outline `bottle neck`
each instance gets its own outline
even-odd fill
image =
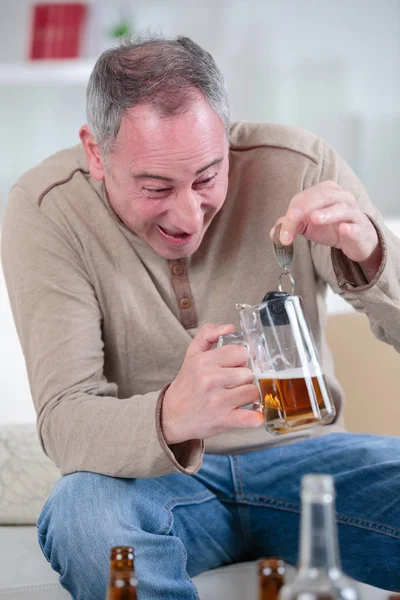
[[[134,570],[134,564],[132,559],[111,559],[110,564],[110,572],[114,571],[123,570]]]
[[[337,537],[337,528],[335,520],[335,513],[333,497],[328,500],[319,499],[303,498],[302,507],[300,547],[300,561],[299,568],[302,570],[320,569],[328,572],[335,571],[340,571],[340,566],[339,551]]]
[[[277,600],[280,589],[284,586],[284,581],[283,576],[279,575],[271,575],[273,576],[262,578],[259,582],[259,600]]]
[[[264,558],[259,560],[259,600],[277,600],[279,592],[284,583],[285,569],[285,562],[281,559],[272,557],[270,558]]]
[[[109,582],[109,588],[128,589],[135,589],[137,585],[136,575],[132,561],[111,561],[110,569]]]
[[[124,572],[122,569],[117,571],[111,572],[109,582],[106,600],[137,600],[137,583],[135,575],[133,571],[128,570]]]

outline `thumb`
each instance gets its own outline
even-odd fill
[[[215,324],[208,323],[202,326],[189,346],[187,353],[187,356],[192,356],[210,350],[214,344],[218,342],[219,337],[234,332],[234,324],[227,324],[219,326]]]

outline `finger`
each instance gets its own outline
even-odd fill
[[[354,209],[358,206],[352,194],[340,188],[328,188],[319,189],[310,189],[295,196],[290,203],[284,220],[285,225],[287,221],[295,224],[300,221],[305,222],[313,211],[314,211],[338,204],[345,204]]]
[[[227,324],[220,326],[208,323],[208,324],[203,325],[189,346],[186,356],[192,356],[210,350],[215,343],[217,343],[220,336],[229,334],[234,332],[235,327],[231,324]]]
[[[352,260],[359,262],[366,258],[369,254],[368,250],[363,257],[363,247],[366,241],[368,244],[368,240],[366,238],[364,229],[358,224],[354,223],[341,223],[339,227],[340,246],[348,257]]]
[[[326,208],[313,211],[310,216],[310,221],[315,225],[338,224],[342,222],[357,223],[360,217],[360,211],[355,209],[347,204],[340,203],[342,204],[337,204],[331,205]]]
[[[336,191],[334,191],[331,196],[333,203],[342,203],[346,204],[354,209],[358,209],[360,207],[359,206],[354,196],[349,192],[345,190],[341,189]]]
[[[345,237],[354,242],[360,242],[362,235],[362,229],[359,224],[355,223],[344,222],[340,223],[339,232],[342,237]]]
[[[332,182],[323,182],[323,184],[308,189],[294,196],[290,203],[286,215],[281,219],[282,225],[280,239],[283,244],[288,244],[292,242],[296,235],[303,234],[306,230],[309,222],[310,216],[313,212],[319,210],[338,204],[346,204],[350,207],[356,208],[357,204],[352,194],[342,189]]]
[[[248,384],[252,384],[254,380],[253,372],[249,368],[245,367],[236,367],[234,368],[225,368],[220,370],[220,379],[219,384],[227,389],[231,389]]]
[[[340,223],[339,228],[340,244],[341,248],[347,257],[356,262],[361,263],[369,258],[372,252],[379,246],[379,240],[378,235],[375,229],[371,224],[371,228],[366,227],[366,224],[361,218],[359,223]],[[368,225],[371,223],[368,219]]]
[[[248,404],[252,404],[259,401],[260,399],[258,388],[252,383],[236,387],[236,388],[229,390],[227,397],[232,409],[239,408],[244,405]]]
[[[269,235],[271,240],[273,239],[274,233],[277,226],[283,221],[284,217],[280,217],[276,222],[272,228],[270,230]]]
[[[256,428],[263,424],[264,420],[262,413],[256,411],[248,410],[243,410],[239,408],[233,410],[228,420],[229,428]]]
[[[349,202],[351,194],[342,188],[334,181],[325,181],[320,183],[295,194],[289,204],[286,216],[296,221],[300,217],[301,217],[306,213],[323,206],[340,201],[344,198]]]
[[[249,356],[248,351],[246,346],[237,344],[236,345],[232,344],[213,349],[213,358],[220,367],[243,367],[247,366],[249,360]]]
[[[342,246],[344,242],[343,238],[347,238],[348,242],[354,244],[354,250],[359,249],[361,243],[366,240],[365,232],[364,228],[357,223],[341,223],[339,227],[339,232],[342,242]]]

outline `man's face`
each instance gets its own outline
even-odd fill
[[[125,225],[151,246],[155,252],[167,259],[174,259],[189,256],[197,250],[212,219],[222,206],[227,194],[229,162],[229,147],[225,130],[221,121],[203,98],[199,97],[184,114],[170,117],[161,117],[148,105],[134,107],[122,120],[116,146],[110,157],[110,172],[104,172],[104,178],[111,205]]]

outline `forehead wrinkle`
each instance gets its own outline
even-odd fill
[[[171,155],[166,156],[165,153],[160,153],[160,157],[167,159],[165,164],[162,160],[158,163],[153,161],[155,157],[153,154],[150,158],[150,162],[143,158],[131,164],[129,171],[131,176],[135,179],[145,178],[145,177],[164,180],[172,182],[175,178],[168,175],[163,174],[164,169],[171,170],[177,168],[177,165],[171,165],[170,162]],[[209,160],[204,160],[202,165],[194,170],[191,169],[191,174],[199,175],[208,169],[223,162],[224,158],[219,151],[216,157]],[[185,152],[183,157],[180,161],[178,168],[182,165],[196,159],[196,156],[188,156]],[[139,166],[137,162],[141,163]]]

